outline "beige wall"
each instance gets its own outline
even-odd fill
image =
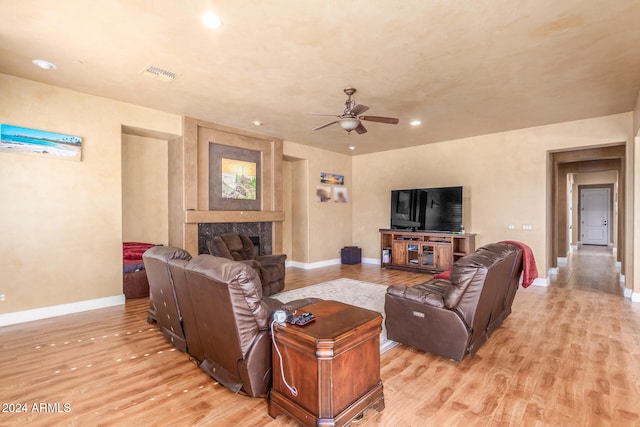
[[[284,154],[286,158],[293,158],[292,176],[294,205],[299,204],[298,208],[292,213],[293,222],[292,227],[296,229],[292,237],[294,250],[290,260],[306,263],[322,262],[339,258],[339,249],[352,244],[352,209],[355,198],[353,186],[351,157],[291,142],[285,140],[284,147]],[[336,203],[332,201],[321,203],[316,201],[316,190],[320,183],[320,172],[339,174],[345,176],[345,185],[336,187],[346,188],[348,199],[347,203]],[[299,234],[307,235],[306,242],[297,243],[296,239],[303,237]]]
[[[353,204],[353,217],[358,219],[353,226],[353,243],[362,246],[364,257],[379,258],[379,239],[378,228],[388,228],[390,190],[399,188],[430,187],[464,185],[464,224],[467,232],[477,233],[476,246],[505,239],[520,240],[532,247],[541,277],[547,275],[546,254],[547,227],[551,225],[546,223],[547,195],[547,160],[549,151],[625,142],[631,141],[632,113],[611,116],[506,132],[353,157],[353,191],[357,196]],[[524,224],[533,226],[532,231],[522,231]],[[516,230],[507,230],[508,224],[515,224]]]
[[[168,245],[168,141],[159,139],[123,134],[122,139],[122,206],[123,228],[122,237],[123,241],[156,243]]]
[[[293,209],[292,173],[292,162],[285,158],[282,165],[283,167],[283,209],[285,213],[285,220],[283,223],[283,253],[287,254],[289,260],[291,260],[292,254],[292,221],[291,221]]]
[[[389,191],[394,188],[459,185],[465,186],[465,229],[478,234],[477,245],[503,239],[520,239],[533,247],[542,277],[546,275],[546,251],[547,155],[549,151],[627,142],[627,210],[625,220],[626,232],[635,237],[626,241],[627,287],[634,287],[634,296],[640,296],[640,284],[633,284],[634,266],[640,267],[640,252],[633,252],[634,241],[640,241],[640,227],[633,213],[633,200],[640,197],[640,174],[633,173],[640,165],[634,154],[639,137],[633,145],[634,113],[617,115],[482,136],[374,154],[351,157],[290,142],[284,142],[284,153],[289,163],[291,203],[290,259],[311,264],[339,258],[338,250],[347,244],[363,247],[363,257],[379,259],[379,229],[389,225]],[[122,125],[151,130],[168,135],[182,135],[182,117],[0,74],[0,121],[4,123],[76,135],[83,137],[83,160],[78,162],[0,152],[0,178],[4,184],[0,190],[0,272],[0,293],[6,294],[7,301],[0,303],[0,314],[35,308],[121,295],[121,244],[123,236]],[[320,171],[345,175],[349,203],[319,203],[314,199]],[[522,232],[521,224],[533,224],[533,231]],[[507,230],[507,224],[516,224],[516,231]]]
[[[301,159],[297,159],[291,162],[291,173],[290,177],[291,185],[291,211],[285,214],[285,226],[291,227],[291,252],[287,253],[290,261],[305,263],[309,262],[309,212],[310,204],[309,199],[313,195],[309,193],[308,186],[309,179],[308,172],[308,160]]]
[[[0,178],[3,184],[0,188],[0,260],[0,293],[6,293],[6,301],[0,304],[0,313],[4,313],[113,296],[122,295],[122,270],[121,245],[122,239],[121,126],[126,125],[178,135],[182,133],[180,116],[174,115],[0,74],[0,115],[2,123],[82,136],[82,162],[76,162],[33,156],[24,156],[0,152]]]

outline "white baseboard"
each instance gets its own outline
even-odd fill
[[[295,261],[288,261],[284,264],[288,267],[292,267],[304,269],[312,269],[341,264],[341,258],[332,259],[328,260],[315,262],[311,263],[307,263]]]
[[[633,292],[633,290],[625,287],[624,292],[624,297],[629,299],[633,302],[640,302],[640,292]]]
[[[312,269],[335,265],[338,265],[342,263],[341,258],[327,260],[310,263],[307,263],[295,261],[286,261],[285,263],[286,267],[291,267],[305,269]],[[380,265],[380,260],[376,258],[362,258],[361,261],[364,264],[369,264]]]
[[[546,278],[535,278],[531,285],[535,286],[548,287],[549,285],[549,280]]]
[[[124,305],[125,299],[124,294],[113,296],[52,306],[33,309],[15,312],[0,314],[0,326],[5,326],[38,320],[97,309],[120,305]]]

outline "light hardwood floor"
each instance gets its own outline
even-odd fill
[[[547,288],[534,286],[518,291],[511,315],[472,359],[456,362],[399,345],[380,356],[386,408],[381,412],[367,411],[359,426],[640,426],[640,306],[622,298],[612,255],[606,249],[584,250],[570,257]],[[28,425],[33,426],[71,425],[84,426],[295,426],[294,422],[284,415],[272,420],[267,414],[267,400],[230,393],[197,368],[186,355],[169,346],[155,327],[146,323],[147,298],[129,301],[123,306],[0,328],[0,382],[0,426]],[[333,266],[314,270],[288,269],[287,290],[346,276],[380,284],[404,283],[417,284],[429,276],[404,271],[384,270],[372,265]],[[15,413],[18,407],[27,412]]]

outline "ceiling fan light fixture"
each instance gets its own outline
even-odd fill
[[[356,118],[347,117],[347,118],[340,119],[338,123],[345,131],[349,132],[357,128],[360,124],[360,120]]]

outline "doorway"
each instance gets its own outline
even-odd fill
[[[607,146],[554,152],[549,152],[548,185],[548,198],[547,265],[552,269],[557,269],[559,259],[563,259],[570,254],[572,241],[577,242],[576,236],[578,227],[571,227],[579,221],[575,211],[571,209],[572,200],[574,196],[571,191],[571,186],[567,185],[569,177],[573,175],[609,172],[616,175],[614,186],[615,192],[611,192],[611,198],[615,200],[616,211],[610,213],[608,224],[609,230],[609,240],[614,242],[615,249],[614,256],[617,262],[621,264],[621,273],[624,274],[625,238],[625,157],[626,147],[624,143]],[[598,186],[603,187],[609,185],[602,182],[590,182],[592,187]],[[573,206],[579,205],[576,199]]]
[[[579,226],[580,243],[586,245],[609,245],[610,241],[609,232],[609,216],[610,194],[609,188],[580,188],[579,207],[579,213],[580,217]]]

